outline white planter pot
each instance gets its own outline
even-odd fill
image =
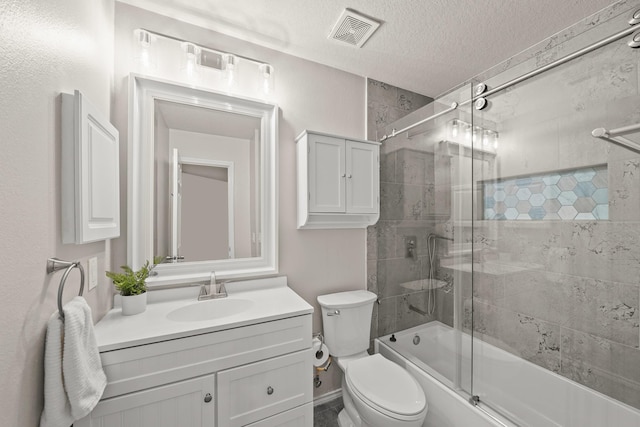
[[[122,315],[133,315],[141,313],[146,310],[147,300],[147,292],[138,295],[126,296],[121,296],[122,306]]]

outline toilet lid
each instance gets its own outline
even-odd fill
[[[406,416],[420,414],[426,408],[426,399],[423,391],[417,382],[406,370],[378,354],[352,361],[347,365],[346,374],[346,379],[352,391],[371,406],[385,412]]]

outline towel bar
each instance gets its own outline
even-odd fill
[[[84,270],[81,263],[79,261],[73,262],[64,261],[56,258],[49,258],[47,261],[47,273],[49,274],[66,268],[59,284],[57,302],[60,319],[64,321],[64,314],[62,306],[62,298],[65,282],[71,270],[76,267],[80,270],[81,278],[80,290],[78,295],[82,296],[84,288]]]

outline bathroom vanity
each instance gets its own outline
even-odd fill
[[[299,426],[313,426],[311,327],[313,308],[286,286],[286,276],[227,284],[228,298],[197,302],[196,297],[198,288],[191,288],[152,292],[153,299],[144,313],[133,316],[122,316],[119,308],[112,309],[96,326],[96,337],[108,384],[101,400],[90,415],[75,423],[76,427],[152,427]],[[181,293],[181,299],[174,298]]]

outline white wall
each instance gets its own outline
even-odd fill
[[[366,289],[366,232],[362,230],[311,230],[297,231],[296,226],[296,190],[295,137],[306,128],[358,138],[365,138],[366,82],[364,78],[274,51],[217,33],[117,3],[115,37],[117,57],[115,64],[115,124],[126,136],[127,120],[127,76],[134,69],[132,47],[134,28],[144,28],[188,40],[223,51],[228,51],[268,62],[275,67],[275,91],[267,99],[278,103],[280,108],[279,127],[279,261],[280,273],[288,276],[290,287],[315,307],[313,330],[318,333],[322,327],[316,297],[321,294],[345,290]],[[323,386],[315,392],[319,394],[339,387],[338,369],[333,368],[323,379]],[[121,237],[114,248],[114,266],[126,262],[126,241]],[[175,78],[180,75],[170,70],[164,78]],[[123,207],[127,190],[123,187]],[[248,89],[240,87],[240,91],[247,95]],[[254,98],[261,95],[253,92]]]
[[[60,92],[72,93],[75,88],[81,90],[106,116],[110,116],[113,60],[113,0],[24,0],[0,2],[0,86],[3,92],[0,107],[0,134],[2,149],[0,160],[0,242],[2,306],[0,314],[0,425],[27,427],[38,425],[43,403],[43,354],[46,323],[56,309],[56,296],[61,272],[49,277],[45,273],[46,258],[53,257],[86,262],[89,256],[98,256],[99,284],[94,291],[85,291],[85,296],[92,308],[95,321],[111,307],[111,292],[104,274],[105,260],[110,258],[108,246],[103,242],[77,246],[61,244],[60,190]],[[79,291],[79,273],[73,272],[67,281],[64,298],[65,303]]]

